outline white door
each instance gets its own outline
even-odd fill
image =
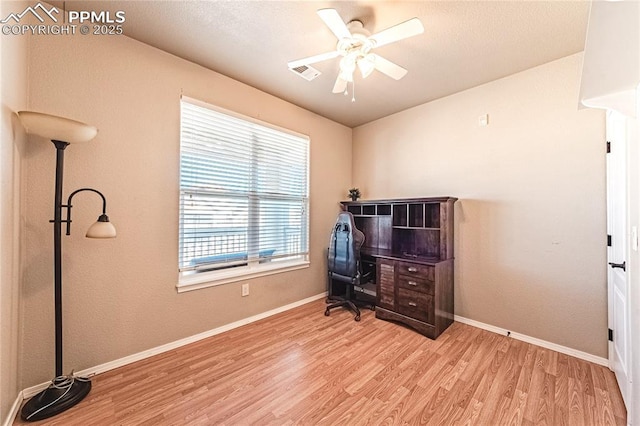
[[[609,343],[609,356],[610,366],[615,373],[625,404],[629,407],[631,394],[630,347],[630,320],[628,298],[629,291],[628,275],[626,271],[627,249],[627,183],[626,179],[627,145],[626,118],[618,113],[608,111],[606,124],[607,140],[610,145],[610,151],[607,155],[607,219],[608,233],[611,238],[611,243],[608,249],[608,293],[609,327],[613,332],[613,341]]]

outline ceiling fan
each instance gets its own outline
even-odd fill
[[[396,64],[372,52],[377,47],[381,46],[420,34],[424,32],[424,28],[419,18],[413,18],[372,35],[364,27],[362,22],[358,20],[353,20],[346,24],[335,9],[328,8],[319,10],[316,12],[337,38],[338,42],[335,50],[321,54],[293,61],[288,62],[288,68],[293,69],[304,65],[308,65],[341,56],[340,65],[340,70],[333,88],[333,93],[345,93],[349,82],[353,83],[354,73],[357,67],[364,78],[368,77],[375,69],[392,78],[398,80],[406,75],[407,70]]]

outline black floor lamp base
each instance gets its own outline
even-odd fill
[[[21,418],[26,421],[35,421],[40,420],[54,416],[70,408],[78,403],[90,392],[92,384],[89,379],[65,376],[56,378],[50,386],[30,399],[23,407],[21,411]]]

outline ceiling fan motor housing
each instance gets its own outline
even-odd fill
[[[351,38],[344,38],[338,41],[337,49],[343,57],[344,56],[358,52],[360,56],[364,56],[369,53],[375,44],[375,41],[369,38],[371,34],[368,30],[365,29],[362,22],[358,20],[352,20],[347,24],[347,28],[351,34]]]

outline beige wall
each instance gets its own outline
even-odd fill
[[[581,56],[577,54],[438,100],[405,111],[357,128],[353,131],[353,184],[361,188],[364,198],[452,195],[461,198],[456,205],[456,243],[455,314],[602,357],[607,357],[605,162],[604,151],[605,121],[603,111],[577,110]],[[489,113],[489,127],[478,127],[478,116]]]
[[[325,292],[325,242],[351,178],[351,130],[258,90],[125,37],[111,36],[36,37],[31,40],[30,108],[69,117],[96,125],[100,130],[96,139],[86,144],[70,146],[66,149],[64,195],[84,185],[98,189],[107,196],[109,215],[119,234],[115,240],[100,241],[85,239],[83,234],[100,212],[100,199],[91,193],[74,197],[72,236],[64,238],[64,322],[65,371],[84,369],[182,338]],[[241,298],[240,282],[180,294],[176,293],[178,244],[179,98],[183,94],[311,136],[310,211],[311,268],[252,280],[250,297]],[[54,147],[49,143],[30,144],[27,161],[26,272],[22,294],[26,311],[24,326],[24,388],[50,379],[53,372],[52,279],[52,234],[50,223],[53,200]]]
[[[28,37],[0,36],[1,68],[1,102],[0,181],[0,368],[0,423],[6,419],[10,408],[21,389],[19,385],[19,302],[21,237],[22,233],[20,225],[21,211],[21,180],[25,135],[15,113],[27,107],[27,77]],[[5,2],[0,2],[0,16],[4,17],[15,8],[25,8],[24,3],[12,3],[10,8]]]

